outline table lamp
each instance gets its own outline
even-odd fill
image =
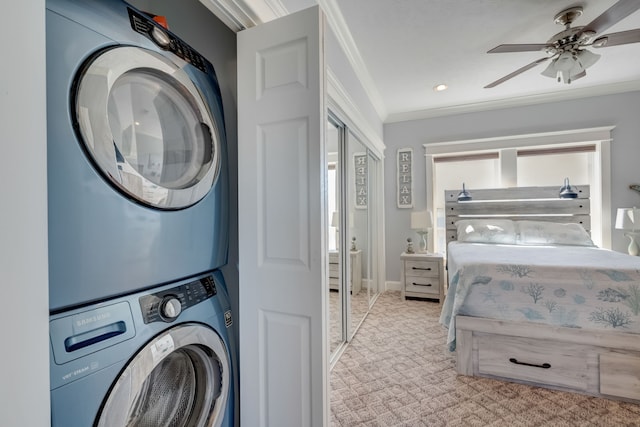
[[[426,210],[424,211],[411,212],[411,229],[415,230],[417,234],[421,237],[418,253],[427,253],[427,242],[426,238],[432,225],[432,216],[430,211]]]
[[[626,231],[624,235],[630,238],[630,242],[628,249],[629,255],[637,256],[640,252],[636,239],[639,233],[634,230],[639,226],[636,226],[636,217],[638,217],[638,222],[640,222],[640,209],[632,208],[618,208],[616,219],[615,228]]]

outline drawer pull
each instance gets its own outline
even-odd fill
[[[412,285],[419,286],[431,287],[433,285],[429,283],[430,284],[425,284],[412,282]]]
[[[412,267],[413,270],[419,270],[430,271],[433,269],[429,267],[430,268],[428,268]]]
[[[546,369],[548,369],[552,366],[548,363],[538,364],[534,364],[523,362],[521,362],[514,358],[510,358],[509,360],[510,362],[515,364],[528,366],[541,368]]]

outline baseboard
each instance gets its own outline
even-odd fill
[[[385,291],[400,291],[402,290],[402,286],[400,281],[386,281],[385,284]]]

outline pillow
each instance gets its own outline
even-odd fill
[[[541,221],[535,221],[524,220],[515,222],[518,230],[518,244],[525,245],[563,245],[586,246],[595,246],[588,233],[580,224],[574,223],[560,223]]]
[[[460,220],[456,222],[457,232],[457,240],[461,242],[486,243],[511,244],[516,244],[516,238],[515,225],[513,221],[504,219],[477,219],[475,220]]]

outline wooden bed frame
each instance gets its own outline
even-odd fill
[[[554,389],[640,403],[640,338],[638,334],[604,331],[594,331],[521,322],[462,316],[456,316],[456,363],[458,374],[488,377]],[[589,232],[590,220],[589,186],[574,186],[579,196],[575,199],[558,199],[559,187],[529,187],[498,189],[471,190],[472,202],[457,202],[457,196],[460,190],[446,190],[446,207],[447,243],[456,240],[455,222],[460,219],[481,218],[524,219],[570,223],[581,223]]]

